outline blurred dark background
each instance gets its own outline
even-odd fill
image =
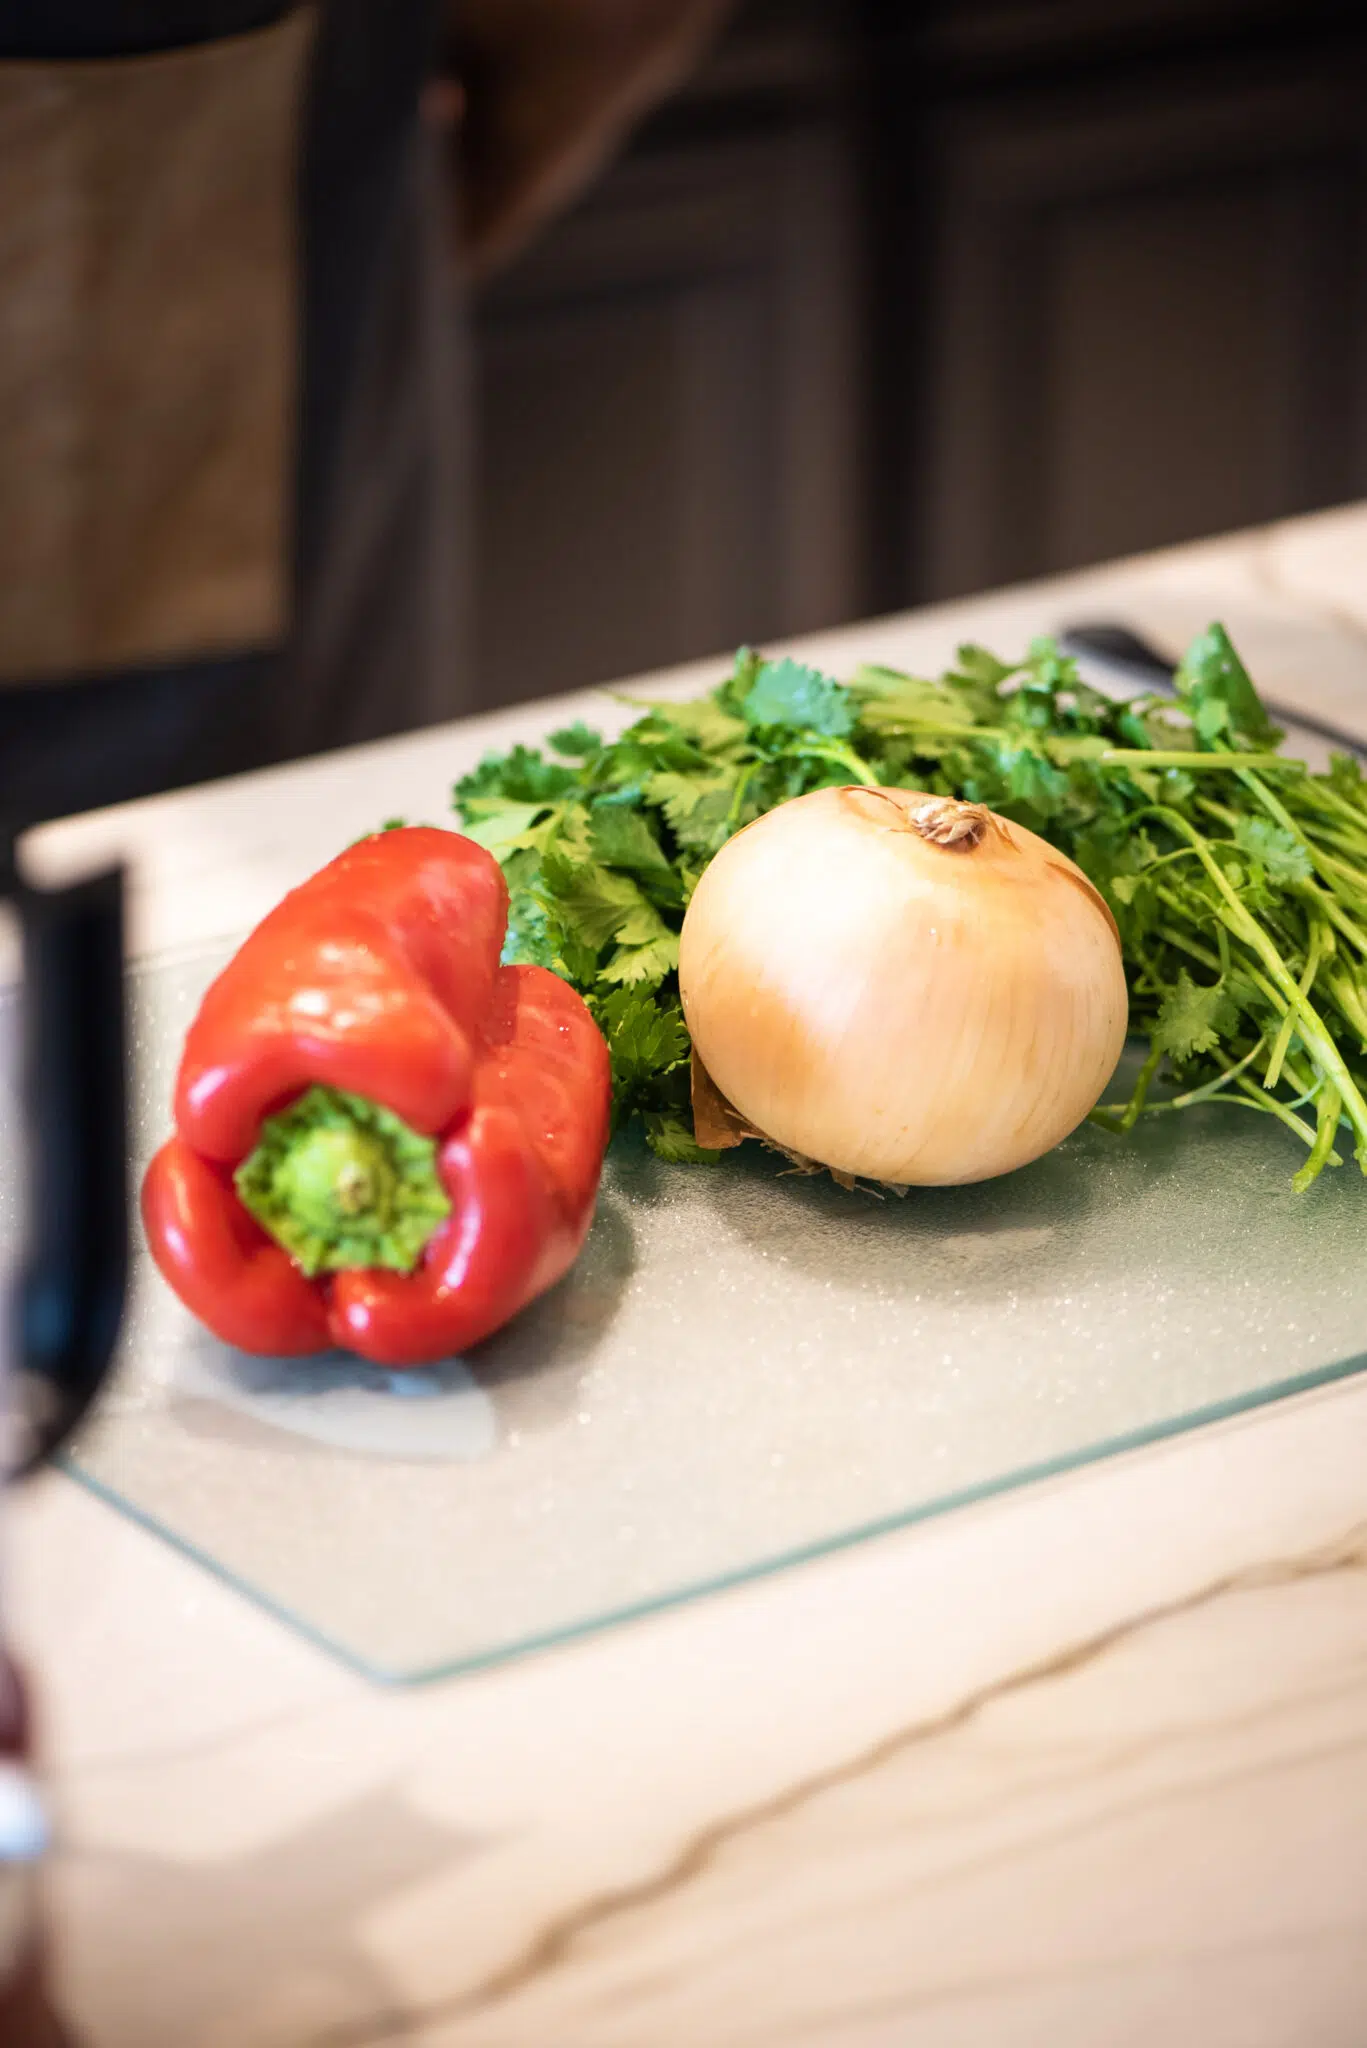
[[[0,827],[410,729],[476,710],[1344,501],[1367,491],[1367,0],[325,0],[0,0]]]
[[[705,58],[575,204],[478,292],[474,317],[476,700],[488,705],[1327,505],[1367,490],[1367,9],[1289,0],[944,0],[942,5],[753,0],[732,11]]]

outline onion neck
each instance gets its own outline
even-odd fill
[[[927,843],[958,853],[972,852],[985,838],[992,816],[987,807],[946,796],[916,797],[874,787],[855,787],[845,793],[865,818],[887,829],[916,832]]]
[[[928,843],[958,851],[970,852],[980,844],[986,835],[991,815],[985,806],[947,797],[932,797],[920,804],[911,814],[911,824]]]

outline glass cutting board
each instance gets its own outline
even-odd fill
[[[267,1362],[231,1352],[194,1326],[140,1252],[117,1378],[69,1462],[83,1482],[371,1676],[407,1682],[468,1669],[666,1604],[1361,1367],[1367,1327],[1367,1184],[1349,1164],[1299,1198],[1288,1187],[1299,1148],[1273,1120],[1231,1107],[1153,1119],[1126,1142],[1087,1127],[1034,1166],[997,1182],[881,1200],[793,1174],[751,1146],[716,1170],[663,1166],[630,1139],[613,1148],[591,1241],[572,1275],[510,1328],[458,1362],[395,1376],[347,1360]],[[226,949],[146,964],[133,979],[139,1162],[162,1134],[182,1030]],[[0,1208],[0,1235],[12,1245],[17,1225],[11,1185]]]

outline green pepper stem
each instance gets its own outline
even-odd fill
[[[242,1204],[310,1277],[325,1272],[380,1267],[407,1273],[414,1270],[434,1232],[450,1213],[451,1205],[436,1172],[436,1141],[411,1129],[392,1112],[366,1098],[317,1085],[263,1124],[257,1146],[236,1170],[235,1185]]]

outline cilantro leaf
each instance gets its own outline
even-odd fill
[[[555,956],[544,903],[529,889],[510,890],[508,922],[501,957],[504,965],[525,964],[553,968]]]
[[[925,723],[929,727],[969,733],[975,724],[975,705],[962,694],[946,687],[943,681],[917,677],[877,665],[865,664],[860,667],[850,687],[858,699],[862,723],[878,729],[896,729],[897,725]]]
[[[1269,880],[1281,885],[1312,880],[1314,872],[1313,863],[1305,843],[1270,818],[1246,816],[1239,818],[1235,830],[1236,843],[1263,868]]]
[[[601,734],[581,720],[576,720],[573,724],[549,734],[548,744],[556,752],[570,759],[583,760],[598,752],[603,744]]]
[[[810,731],[829,737],[844,738],[853,730],[857,713],[849,691],[816,670],[787,658],[776,662],[764,662],[744,700],[744,714],[749,724],[756,728],[779,727]]]
[[[1053,697],[1061,691],[1074,691],[1080,687],[1076,664],[1072,657],[1063,654],[1052,636],[1044,635],[1032,639],[1024,669],[1022,687]]]
[[[982,647],[973,643],[961,643],[957,649],[957,674],[970,682],[994,692],[1013,672],[1013,668]]]
[[[684,751],[680,765],[697,766],[703,757],[723,754],[745,739],[745,721],[731,712],[715,697],[677,702],[623,698],[619,701],[645,706],[647,714],[626,737],[626,741],[652,745],[655,750]]]
[[[1196,1054],[1211,1051],[1237,1024],[1238,1008],[1221,985],[1200,986],[1182,969],[1175,986],[1164,997],[1152,1035],[1153,1049],[1169,1053],[1180,1062]]]
[[[734,778],[726,775],[683,776],[672,772],[664,772],[652,777],[644,787],[647,800],[661,809],[681,848],[708,854],[714,851],[725,837],[734,795]]]
[[[1340,752],[1332,752],[1330,758],[1330,764],[1327,780],[1334,792],[1349,799],[1361,800],[1365,788],[1361,764],[1356,757]]]
[[[1221,735],[1231,729],[1231,716],[1229,704],[1220,698],[1208,697],[1194,703],[1192,723],[1198,739],[1208,746],[1212,746]]]
[[[714,1165],[721,1160],[723,1153],[698,1145],[690,1125],[678,1112],[646,1113],[644,1120],[646,1140],[651,1151],[661,1160],[671,1163]]]
[[[1223,625],[1215,621],[1188,646],[1174,677],[1177,692],[1191,710],[1198,734],[1203,734],[1202,719],[1210,726],[1218,714],[1209,707],[1222,706],[1226,717],[1222,725],[1213,725],[1210,736],[1225,729],[1261,747],[1272,743],[1277,736],[1252,682]]]
[[[631,944],[619,944],[599,973],[604,982],[656,987],[679,965],[679,936],[662,927],[653,937]]]
[[[484,796],[495,796],[525,802],[549,803],[574,791],[579,779],[579,769],[546,761],[542,754],[519,744],[506,755],[486,754],[476,768],[458,781],[454,790],[455,806],[463,815],[468,799]]]
[[[730,715],[744,717],[741,709],[764,664],[764,657],[755,650],[743,645],[736,653],[731,674],[714,694],[714,701]]]
[[[682,1073],[690,1057],[690,1043],[678,998],[623,985],[594,1000],[592,1007],[609,1049],[618,1118],[640,1100],[648,1104],[663,1080]]]
[[[585,945],[596,951],[618,937],[637,944],[655,936],[660,924],[659,914],[630,877],[588,860],[578,860],[554,848],[542,859],[542,887],[562,925]]]
[[[591,840],[593,852],[604,865],[638,872],[670,869],[670,864],[650,823],[641,810],[616,802],[599,802],[592,811]]]
[[[462,829],[465,835],[483,846],[501,860],[514,853],[538,845],[539,838],[535,828],[549,816],[545,803],[493,797],[475,797],[468,800],[463,809]]]
[[[1023,746],[1009,758],[1007,786],[1010,797],[1032,810],[1039,818],[1048,819],[1054,814],[1069,788],[1068,775],[1053,765],[1045,755]]]

